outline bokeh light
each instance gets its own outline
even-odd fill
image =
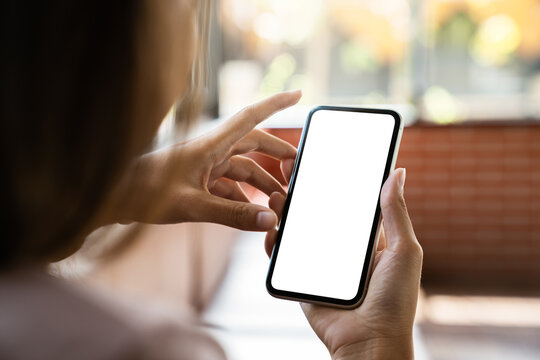
[[[510,17],[506,15],[495,15],[485,20],[480,26],[473,43],[471,52],[473,56],[479,63],[490,66],[500,66],[506,64],[514,53],[520,44],[521,38],[521,32],[515,21]]]
[[[451,94],[445,88],[438,86],[434,86],[427,89],[423,99],[425,108],[429,118],[438,123],[443,124],[447,124],[455,122],[459,120],[459,114],[457,102]]]

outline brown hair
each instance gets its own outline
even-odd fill
[[[0,92],[0,147],[0,154],[3,239],[0,243],[0,269],[26,262],[42,262],[63,257],[78,247],[87,232],[98,222],[108,203],[108,197],[122,173],[135,156],[146,150],[155,134],[158,124],[134,106],[136,85],[134,75],[137,71],[136,30],[141,14],[141,0],[122,2],[100,0],[86,1],[42,1],[27,3],[19,0],[10,0],[0,4],[2,58]],[[195,104],[200,91],[192,89],[185,99]],[[193,83],[197,89],[200,84],[198,80]],[[191,117],[195,111],[186,111]]]

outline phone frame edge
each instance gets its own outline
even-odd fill
[[[382,216],[380,206],[380,193],[377,206],[377,210],[379,218],[371,251],[369,264],[366,270],[366,276],[360,297],[358,297],[360,290],[355,297],[350,300],[343,300],[314,295],[297,293],[276,289],[271,285],[271,278],[275,264],[275,245],[272,252],[269,266],[265,282],[267,291],[273,297],[286,300],[309,303],[344,309],[352,309],[357,307],[364,301],[368,289],[373,269],[374,260],[377,248],[381,230]],[[404,128],[404,123],[398,112],[389,109],[375,108],[368,108],[345,106],[330,106],[322,105],[314,108],[310,111],[306,120],[299,143],[300,157],[305,143],[305,137],[308,131],[312,116],[316,111],[323,110],[350,111],[391,115],[399,124],[397,130],[394,128],[392,143],[394,143],[393,150],[392,159],[384,174],[385,178],[381,185],[381,189],[390,174],[394,169],[396,164]],[[299,160],[297,157],[292,176],[294,178],[299,165]],[[291,293],[305,296],[290,296],[279,293]],[[286,198],[289,198],[289,193]],[[311,298],[304,298],[308,296]],[[319,298],[324,300],[317,300]]]

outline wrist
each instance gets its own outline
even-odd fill
[[[332,360],[345,360],[368,359],[384,360],[389,359],[414,359],[414,354],[412,334],[403,336],[388,338],[379,338],[357,343],[345,345],[338,348],[332,355]]]

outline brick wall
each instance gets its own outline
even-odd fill
[[[426,287],[435,291],[495,292],[500,293],[540,291],[540,125],[529,124],[495,125],[473,125],[438,126],[418,125],[406,128],[404,133],[397,166],[407,168],[406,198],[416,233],[425,250],[423,282]],[[271,129],[270,132],[296,145],[299,140],[301,129]],[[266,168],[275,173],[278,169],[275,161],[260,158]]]

